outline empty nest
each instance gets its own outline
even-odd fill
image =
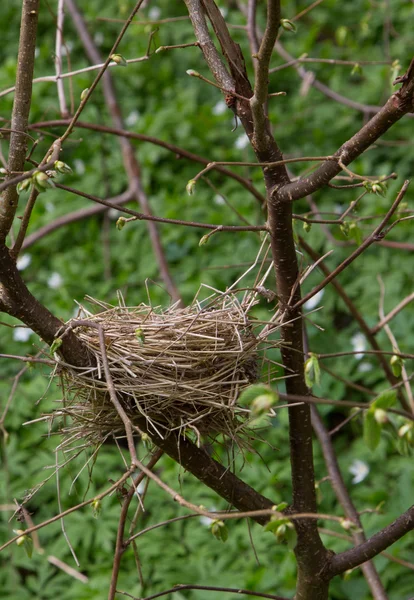
[[[58,370],[64,390],[65,406],[56,412],[70,417],[68,422],[65,418],[62,430],[65,435],[64,445],[82,440],[86,445],[99,444],[110,436],[124,436],[124,426],[110,398],[104,375],[104,360],[108,364],[116,393],[133,426],[145,419],[149,433],[154,432],[165,438],[173,430],[187,436],[191,431],[199,442],[201,436],[223,434],[239,443],[249,418],[249,410],[236,404],[242,390],[257,380],[260,369],[259,337],[255,336],[252,325],[247,315],[247,305],[239,302],[235,294],[227,293],[216,297],[203,306],[196,302],[188,308],[172,307],[164,311],[142,304],[137,307],[111,306],[97,302],[101,310],[96,315],[81,307],[78,319],[72,319],[69,324],[76,328],[76,334],[96,358],[96,366],[83,372],[61,364]],[[80,327],[75,324],[79,318],[100,325],[105,337],[105,357],[102,353],[97,329],[86,325]],[[255,302],[248,301],[249,308]]]

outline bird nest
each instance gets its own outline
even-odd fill
[[[109,393],[105,367],[109,368],[114,391],[135,430],[139,432],[144,418],[147,431],[165,437],[175,430],[186,436],[192,432],[199,442],[201,436],[223,434],[239,442],[249,420],[249,410],[236,404],[240,393],[258,378],[261,368],[260,335],[255,335],[253,325],[246,313],[257,300],[240,303],[234,293],[216,295],[206,303],[195,302],[188,308],[171,307],[165,311],[142,304],[136,307],[114,306],[99,303],[100,311],[96,315],[81,307],[79,317],[68,322],[95,359],[95,367],[83,371],[61,365],[58,371],[64,388],[65,407],[57,412],[71,418],[62,428],[67,443],[81,440],[87,445],[100,443],[109,436],[123,436],[125,429]],[[104,335],[104,348],[99,337],[99,329]]]

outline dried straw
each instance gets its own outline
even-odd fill
[[[164,311],[142,304],[138,307],[112,306],[100,303],[101,312],[94,314],[81,307],[80,318],[101,325],[105,335],[106,356],[117,395],[133,425],[144,416],[149,429],[164,437],[174,430],[186,435],[190,430],[197,436],[223,434],[239,442],[249,417],[248,411],[237,405],[237,399],[241,391],[258,378],[260,354],[258,347],[261,339],[255,336],[246,312],[255,302],[240,303],[235,294],[227,293],[216,296],[203,307],[197,302],[187,308],[172,307]],[[63,383],[66,406],[63,412],[71,417],[70,424],[63,429],[67,443],[82,440],[86,445],[99,443],[108,436],[116,436],[124,434],[124,427],[110,399],[104,375],[103,361],[97,329],[86,326],[76,328],[76,333],[96,358],[96,367],[82,372],[63,365],[59,370]],[[76,318],[69,323],[76,327]]]

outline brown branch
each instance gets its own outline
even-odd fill
[[[28,226],[35,203],[39,194],[38,190],[33,186],[31,190],[29,198],[26,204],[25,208],[16,240],[11,251],[11,256],[15,259],[17,259],[26,235]],[[58,160],[61,148],[60,140],[57,140],[52,146],[51,150],[52,150],[51,154],[48,152],[42,161],[39,166],[41,167],[48,163],[54,163]]]
[[[268,148],[266,120],[265,102],[267,102],[268,92],[269,65],[280,24],[280,0],[267,0],[267,15],[266,26],[258,53],[254,57],[257,61],[257,66],[255,70],[255,78],[254,93],[250,101],[251,110],[253,119],[253,143],[259,152]]]
[[[16,81],[16,92],[13,106],[11,124],[12,133],[10,139],[8,166],[9,172],[23,171],[24,167],[27,145],[27,139],[26,134],[31,103],[32,89],[32,82],[34,69],[36,38],[39,7],[39,0],[23,0]],[[18,205],[18,196],[15,186],[11,185],[0,198],[0,242],[4,242],[12,225]],[[7,176],[6,182],[11,177]]]
[[[405,115],[413,110],[414,82],[414,69],[409,75],[399,91],[393,94],[379,112],[334,154],[340,161],[327,161],[309,175],[285,186],[282,190],[278,189],[274,190],[279,199],[288,202],[302,198],[320,189],[343,170],[339,162],[345,166],[351,163],[367,149],[393,125]]]
[[[337,279],[331,279],[331,283],[351,314],[358,323],[360,328],[366,337],[369,343],[373,349],[389,382],[393,385],[398,381],[392,372],[390,366],[386,360],[376,339],[365,320],[353,302]],[[301,247],[303,248],[312,259],[316,261],[320,259],[320,255],[308,245],[303,238],[299,238]],[[326,277],[330,277],[331,273],[324,263],[320,262],[317,267],[323,272]],[[402,397],[404,408],[408,409],[408,406]]]
[[[138,0],[138,1],[131,12],[128,18],[125,22],[103,65],[90,87],[82,99],[80,104],[69,124],[61,139],[62,143],[70,136],[79,117],[101,79],[105,75],[107,68],[112,60],[112,56],[116,51],[133,19],[140,8],[144,0]],[[66,5],[67,5],[69,9],[74,6],[74,0],[68,0]],[[92,62],[100,62],[99,60]]]
[[[218,231],[228,231],[232,232],[251,231],[267,231],[267,226],[239,226],[227,225],[211,224],[188,221],[177,219],[170,219],[142,213],[120,206],[111,202],[64,185],[60,184],[56,184],[56,187],[77,195],[91,200],[109,208],[113,208],[123,213],[132,215],[137,220],[142,220],[151,221],[159,223],[172,224]]]
[[[46,520],[39,524],[25,530],[25,535],[29,535],[34,532],[60,519],[82,508],[91,504],[96,500],[100,500],[114,491],[128,479],[136,468],[132,468],[125,472],[112,486],[106,490],[90,499],[68,509]],[[3,544],[0,548],[0,552],[13,543],[21,536],[17,535]]]
[[[322,448],[324,458],[329,477],[330,482],[337,498],[341,505],[345,513],[346,517],[358,526],[358,530],[352,532],[353,541],[357,544],[363,544],[366,540],[360,517],[352,501],[343,479],[330,435],[326,429],[316,407],[312,408],[312,422]],[[363,572],[375,600],[387,600],[387,596],[384,589],[373,562],[367,562],[362,565]]]
[[[285,311],[291,298],[295,304],[300,298],[300,291],[297,283],[299,274],[292,228],[292,204],[271,198],[271,190],[290,184],[285,164],[271,167],[264,165],[263,170],[267,194],[268,221],[280,306],[285,312],[280,330],[283,342],[282,349],[282,359],[286,372],[296,376],[286,379],[287,392],[304,396],[308,393],[304,378],[301,314],[300,309],[292,312]],[[312,431],[309,405],[302,405],[289,408],[289,437],[291,454],[293,497],[292,513],[316,513],[316,503],[312,443]],[[321,571],[327,560],[327,554],[318,534],[316,520],[304,519],[295,523],[298,539],[295,551],[298,562],[297,600],[304,600],[312,597],[327,598],[328,581],[315,580],[315,574]],[[253,117],[250,104],[236,98],[233,109],[239,117],[250,140],[259,162],[271,163],[283,160],[283,156],[271,132],[268,120],[264,120],[258,144],[252,128]],[[213,26],[235,81],[236,92],[245,97],[252,97],[252,91],[245,72],[243,57],[237,53],[220,12],[216,17],[217,23]],[[209,34],[202,14],[196,14],[200,6],[198,2],[186,0],[197,41],[205,40]],[[203,50],[207,63],[217,80],[215,71],[218,67],[213,59]],[[217,82],[224,87],[223,81]]]
[[[124,533],[126,521],[130,504],[135,494],[138,486],[146,476],[144,472],[140,472],[134,480],[131,486],[123,500],[119,519],[113,565],[109,591],[108,600],[114,600],[116,593],[116,589],[122,556],[126,548],[124,541]],[[153,455],[146,465],[148,469],[153,469],[163,454],[163,450],[155,450]]]
[[[381,240],[384,236],[384,228],[391,218],[404,197],[410,183],[410,181],[406,180],[392,205],[378,226],[374,230],[352,254],[346,259],[328,276],[301,300],[297,302],[294,308],[299,308],[335,278],[340,273],[346,268],[371,245],[376,242]]]
[[[37,230],[25,238],[21,249],[27,249],[41,239],[56,230],[67,225],[102,213],[110,209],[108,206],[96,204],[94,205],[85,207],[62,216],[41,227]],[[133,191],[127,189],[124,193],[107,200],[113,205],[118,207],[130,201],[134,196]]]
[[[64,324],[58,319],[30,293],[22,279],[14,261],[11,257],[8,249],[0,243],[0,283],[4,287],[0,289],[0,310],[22,321],[42,338],[48,345],[52,344],[58,331],[64,329]],[[60,348],[60,352],[67,362],[75,366],[87,366],[90,359],[88,352],[72,332],[68,332],[64,345]]]
[[[365,542],[347,551],[341,553],[332,557],[329,567],[329,572],[331,577],[356,567],[378,555],[409,532],[414,529],[414,505],[392,523],[371,537]]]
[[[143,213],[151,215],[150,205],[141,183],[140,166],[134,152],[134,148],[128,139],[121,137],[120,142],[125,169],[129,180],[129,185],[135,192],[136,198]],[[174,302],[181,301],[181,297],[171,275],[159,234],[156,223],[149,221],[147,225],[153,249],[159,268],[162,279],[169,294]],[[87,28],[83,17],[76,4],[75,0],[66,0],[66,5],[87,53],[92,63],[101,61],[101,56]],[[118,103],[115,88],[109,71],[103,72],[103,93],[114,124],[119,130],[124,128],[121,109]],[[140,0],[131,14],[118,37],[110,54],[114,52],[129,24],[143,2]],[[77,113],[69,126],[73,128],[79,115]]]
[[[374,336],[379,331],[402,310],[411,302],[414,300],[414,292],[405,298],[396,306],[382,319],[380,321],[376,326],[371,329],[371,332]]]
[[[271,600],[291,600],[288,598],[275,595],[252,591],[239,588],[232,588],[208,586],[189,584],[177,584],[172,588],[147,597],[138,599],[128,593],[117,590],[116,593],[126,596],[134,600],[156,600],[154,599],[168,594],[185,590],[192,590],[190,589],[199,590],[221,592],[239,594],[270,599]]]
[[[162,147],[179,156],[201,164],[208,165],[212,161],[172,144],[151,136],[130,132],[126,130],[78,121],[75,126],[76,127],[100,132],[151,143]],[[237,181],[255,197],[259,202],[262,207],[265,203],[265,199],[252,184],[249,180],[216,164],[213,169]],[[31,129],[35,130],[47,127],[67,126],[69,120],[53,120],[51,121],[39,122],[29,126],[29,130]]]

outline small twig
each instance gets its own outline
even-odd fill
[[[379,332],[382,328],[410,303],[414,300],[414,292],[405,298],[390,311],[387,315],[382,318],[376,326],[371,329],[371,333],[374,335]]]
[[[398,207],[398,206],[404,197],[409,185],[410,181],[406,180],[392,205],[385,216],[380,223],[366,240],[328,276],[310,292],[292,307],[292,310],[296,310],[304,304],[317,293],[325,287],[340,273],[346,268],[371,245],[384,238],[384,228]]]
[[[108,201],[61,184],[56,184],[56,187],[88,199],[108,207],[109,208],[113,208],[121,212],[132,215],[135,218],[132,220],[147,220],[161,223],[181,225],[205,229],[216,230],[219,228],[224,231],[240,232],[241,231],[267,231],[267,226],[241,226],[221,225],[201,223],[176,219],[170,219],[141,213],[112,203]]]
[[[64,12],[64,4],[65,0],[59,0],[57,10],[56,36],[55,47],[55,58],[56,80],[58,95],[60,111],[62,118],[65,118],[68,114],[67,104],[66,103],[64,85],[61,77],[62,63],[62,46],[63,34]]]
[[[184,584],[177,584],[172,588],[144,598],[137,598],[126,592],[117,590],[116,593],[126,596],[134,600],[154,600],[159,597],[172,593],[188,589],[221,592],[233,593],[257,597],[267,598],[271,600],[291,600],[285,597],[247,590],[239,588],[232,588],[208,586]]]

